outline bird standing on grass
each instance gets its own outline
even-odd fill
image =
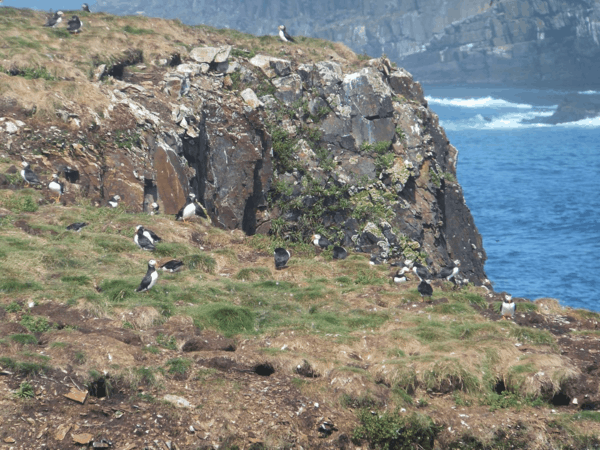
[[[109,199],[107,203],[107,206],[114,208],[117,208],[121,199],[119,195],[115,195]]]
[[[397,284],[406,282],[409,279],[406,277],[406,273],[410,272],[410,269],[406,267],[401,268],[403,269],[398,269],[393,277],[393,281]]]
[[[501,312],[502,316],[502,320],[514,319],[516,308],[516,304],[512,301],[512,295],[506,294],[504,299],[502,303]]]
[[[67,30],[71,33],[76,34],[80,32],[83,25],[82,21],[75,15],[73,15],[71,19],[68,22]]]
[[[151,205],[152,209],[150,212],[150,215],[158,215],[159,213],[159,205],[155,202],[154,201]]]
[[[46,23],[42,26],[49,27],[54,27],[59,24],[62,20],[62,16],[65,14],[61,11],[57,11],[55,14],[51,15],[48,17]]]
[[[287,33],[286,28],[283,24],[278,27],[279,31],[279,36],[282,41],[287,42],[295,42],[295,40]]]
[[[28,162],[24,161],[22,163],[23,168],[20,173],[25,182],[29,185],[37,185],[41,184],[39,179],[36,174],[32,171]]]
[[[319,234],[314,234],[311,239],[312,239],[313,246],[314,245],[318,248],[319,248],[323,250],[327,250],[332,244],[329,240],[323,237]]]
[[[155,268],[156,264],[156,260],[150,260],[148,263],[148,267],[147,272],[143,279],[138,287],[135,291],[138,292],[147,292],[155,285],[158,278],[158,274]]]
[[[154,251],[155,247],[152,240],[149,236],[145,234],[144,229],[142,225],[138,225],[136,228],[136,232],[134,236],[134,241],[139,248],[143,250],[150,251]]]
[[[52,176],[53,180],[49,183],[48,188],[57,195],[56,203],[60,202],[60,198],[64,193],[64,184],[59,181],[59,179],[58,174],[53,174]]]
[[[88,223],[82,222],[78,222],[71,224],[66,227],[67,230],[79,232],[83,229],[82,228],[88,225]]]
[[[160,266],[160,269],[167,272],[174,273],[179,271],[183,268],[184,264],[182,261],[176,260],[170,260]]]
[[[287,263],[290,257],[291,256],[289,251],[283,248],[276,248],[274,251],[274,256],[275,266],[276,270],[281,270],[287,268]]]
[[[445,278],[447,281],[451,281],[456,287],[457,283],[455,276],[459,273],[460,260],[454,260],[450,266],[442,268],[438,274],[439,278]]]
[[[197,204],[195,199],[196,197],[194,193],[190,193],[187,200],[185,204],[176,215],[174,219],[184,221],[196,215],[198,215],[204,218],[207,218],[203,208]]]
[[[412,268],[413,271],[418,277],[421,281],[427,280],[431,280],[431,275],[427,268],[418,263],[414,263],[413,270]]]
[[[433,289],[430,283],[432,281],[428,280],[422,280],[418,287],[418,291],[421,296],[421,302],[425,301],[425,297],[427,297],[431,298],[431,297],[433,293]]]
[[[348,254],[347,250],[340,246],[334,246],[333,249],[333,259],[337,259],[342,260],[347,258]]]

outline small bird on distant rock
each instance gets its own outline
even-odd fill
[[[57,11],[55,14],[51,15],[48,17],[46,23],[42,26],[49,27],[54,27],[60,23],[61,21],[62,23],[62,16],[65,14],[61,11]]]
[[[418,291],[421,296],[421,301],[423,302],[425,298],[426,297],[432,298],[431,297],[433,293],[433,289],[430,283],[430,280],[422,280],[418,287]]]
[[[279,31],[279,36],[282,41],[287,42],[295,42],[295,40],[287,33],[286,28],[283,24],[278,27]]]
[[[327,248],[333,244],[327,239],[319,234],[314,234],[312,237],[312,242],[316,247],[324,250],[329,249]]]
[[[187,200],[185,204],[179,211],[176,215],[174,219],[183,221],[197,215],[207,219],[207,216],[202,207],[195,201],[196,197],[194,193],[190,193]]]
[[[71,33],[76,34],[80,32],[82,28],[83,24],[81,20],[75,15],[73,15],[71,19],[68,22],[67,30]]]
[[[516,309],[516,305],[513,301],[511,295],[505,294],[501,309],[502,320],[514,319]]]
[[[25,182],[29,185],[37,185],[41,184],[39,179],[36,174],[32,171],[28,162],[24,161],[22,163],[23,168],[20,173]]]
[[[160,266],[160,269],[167,272],[174,273],[179,271],[183,268],[184,264],[182,261],[176,260],[170,260]]]
[[[150,260],[148,263],[148,267],[147,272],[143,279],[138,287],[135,291],[138,292],[147,292],[155,285],[158,278],[158,273],[155,268],[156,264],[156,260]]]
[[[56,203],[60,202],[60,198],[64,193],[64,184],[59,181],[59,179],[58,174],[53,174],[52,176],[53,180],[49,183],[48,188],[57,195]]]
[[[287,263],[290,257],[291,256],[289,251],[283,248],[276,248],[274,251],[274,258],[275,266],[276,270],[281,270],[287,268]]]
[[[150,215],[158,215],[159,213],[159,205],[155,202],[154,201],[151,205],[151,208]]]
[[[138,225],[136,228],[136,232],[134,236],[134,241],[139,248],[143,250],[149,251],[153,251],[156,249],[151,238],[144,233],[144,229],[142,225]]]
[[[109,199],[107,203],[107,206],[114,208],[116,208],[119,206],[119,202],[121,199],[122,198],[118,195],[115,195]]]
[[[337,259],[342,260],[347,258],[348,254],[347,250],[344,248],[340,246],[334,246],[333,249],[333,259]]]
[[[91,12],[87,3],[83,3],[82,6],[82,11],[90,13]]]
[[[82,228],[88,225],[88,223],[82,222],[78,222],[71,224],[66,227],[67,230],[79,232],[83,229]]]

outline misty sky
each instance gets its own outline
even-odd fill
[[[93,6],[96,0],[24,0],[4,0],[1,6],[6,6],[22,8],[28,8],[47,11],[51,9],[55,11],[62,9],[67,10],[77,10],[81,8],[82,3],[87,2],[90,6],[90,10],[94,10]]]

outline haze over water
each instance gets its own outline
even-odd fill
[[[526,124],[521,120],[550,115],[566,92],[504,89],[425,87],[430,108],[437,113],[450,141],[459,151],[457,176],[484,243],[488,258],[485,269],[496,291],[507,291],[518,297],[533,299],[543,297],[558,298],[563,305],[600,311],[600,275],[597,269],[600,244],[600,118],[558,125]],[[596,92],[585,92],[590,95],[600,95]]]

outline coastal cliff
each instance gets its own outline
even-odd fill
[[[271,36],[256,37],[232,30],[187,26],[178,21],[81,13],[84,29],[79,35],[42,27],[43,13],[0,7],[0,448],[27,450],[44,448],[245,449],[487,448],[560,449],[599,448],[600,314],[562,307],[556,300],[515,298],[516,312],[511,318],[500,315],[505,293],[494,292],[484,273],[485,252],[456,178],[457,151],[449,142],[412,75],[384,58],[362,58],[343,45],[302,37],[292,47]],[[402,283],[393,281],[398,268],[384,263],[408,258],[429,263],[434,272],[454,258],[461,261],[458,286],[437,276],[430,299],[421,297],[418,277],[410,271]],[[159,267],[174,259],[184,264],[179,272],[160,271],[156,283],[145,293],[137,292],[152,260]],[[189,193],[195,193],[207,215],[177,222],[174,217]],[[309,236],[316,231],[349,249],[347,259],[334,259],[332,250],[316,249]],[[132,237],[140,225],[162,237],[151,252],[138,247]],[[272,254],[281,245],[292,254],[285,269],[276,270]],[[22,160],[29,162],[42,185],[25,183],[19,172]],[[61,197],[46,187],[54,172],[66,189]],[[122,198],[117,208],[106,204],[114,194]],[[151,202],[159,203],[158,214],[150,215]],[[85,224],[79,232],[68,228],[72,223]]]
[[[177,18],[188,24],[207,24],[235,29],[255,34],[274,34],[278,25],[283,22],[292,34],[318,37],[345,43],[356,52],[377,56],[384,54],[409,71],[422,83],[446,83],[519,85],[580,88],[598,86],[600,7],[597,2],[588,0],[577,2],[554,0],[533,1],[481,0],[470,2],[431,0],[416,2],[395,1],[301,2],[288,3],[277,0],[240,2],[226,1],[216,4],[199,0],[171,2],[146,1],[98,0],[98,9],[117,14],[143,14],[156,17]]]

